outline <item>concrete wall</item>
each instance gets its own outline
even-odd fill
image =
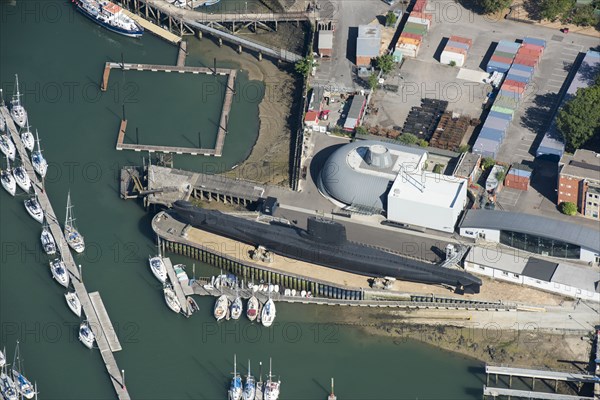
[[[387,218],[392,221],[402,223],[429,228],[446,232],[454,232],[454,227],[458,216],[454,209],[446,207],[441,207],[400,198],[388,195]]]
[[[496,230],[477,228],[460,228],[460,235],[465,237],[476,238],[480,238],[486,241],[490,242],[499,243],[500,241],[500,231]]]
[[[581,249],[580,256],[580,260],[587,262],[595,263],[596,261],[596,257],[600,256],[600,253],[596,252],[597,251],[587,249],[582,247]]]

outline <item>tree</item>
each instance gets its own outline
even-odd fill
[[[541,0],[539,4],[540,16],[544,19],[548,20],[553,21],[560,17],[561,17],[573,9],[575,2],[572,0]]]
[[[441,174],[443,170],[443,165],[438,163],[437,165],[436,163],[433,169],[433,173]]]
[[[569,151],[573,151],[581,147],[596,134],[600,133],[600,107],[597,106],[600,104],[600,79],[597,78],[595,84],[586,88],[580,88],[574,97],[565,103],[564,107],[559,112],[556,119],[557,127],[564,137],[566,142],[566,146]]]
[[[397,16],[396,15],[393,11],[389,11],[386,16],[386,26],[394,26],[397,20]]]
[[[403,134],[399,136],[397,140],[403,144],[408,145],[412,145],[417,144],[417,143],[419,139],[414,134],[408,133],[403,133]]]
[[[576,215],[578,211],[576,204],[572,202],[561,202],[559,206],[559,209],[563,214],[571,216]]]
[[[312,56],[308,56],[296,62],[295,67],[295,71],[303,76],[307,76],[308,74],[311,70],[313,65],[313,61]]]
[[[486,170],[493,167],[495,164],[495,160],[489,157],[484,157],[481,162],[481,166],[482,170]]]
[[[482,10],[485,13],[494,13],[506,8],[512,3],[512,0],[475,0],[477,4]]]
[[[363,126],[357,126],[355,129],[355,133],[358,135],[367,135],[368,133],[368,129]]]
[[[426,140],[422,139],[418,139],[417,144],[421,147],[428,147],[429,145],[429,144]]]
[[[395,63],[391,54],[387,54],[378,57],[375,59],[375,63],[376,67],[380,69],[384,74],[386,74],[393,70],[395,66]]]
[[[470,151],[470,146],[467,144],[463,144],[465,145],[461,145],[458,149],[458,152],[461,153],[465,153]]]
[[[378,78],[377,74],[374,73],[369,76],[368,81],[369,88],[373,91],[377,88],[378,84]]]
[[[506,175],[506,170],[504,169],[497,171],[496,176],[497,181],[499,182],[503,182]]]
[[[588,5],[577,6],[573,8],[572,12],[569,17],[571,23],[580,26],[586,27],[595,25],[598,21],[598,16],[594,15],[595,9],[591,4],[586,4]]]

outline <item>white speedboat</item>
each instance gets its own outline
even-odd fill
[[[258,313],[259,307],[259,303],[258,299],[254,296],[253,296],[248,300],[247,304],[246,315],[249,320],[252,321],[256,320]]]
[[[32,153],[31,158],[32,164],[35,171],[37,173],[43,178],[46,174],[48,165],[47,162],[43,156],[40,146],[39,137],[37,130],[36,129],[36,134],[37,150]]]
[[[25,126],[27,119],[27,113],[25,109],[21,104],[20,99],[21,95],[19,91],[18,76],[19,75],[15,75],[15,84],[16,88],[15,93],[11,102],[11,108],[10,113],[11,117],[17,125],[21,128]]]
[[[12,196],[14,196],[16,192],[16,182],[13,175],[8,158],[7,156],[7,168],[1,171],[0,176],[1,183],[5,190]]]
[[[31,180],[28,174],[23,165],[14,168],[12,172],[15,180],[18,186],[24,191],[28,194],[31,187]]]
[[[236,356],[234,353],[234,367],[233,376],[228,394],[228,400],[241,400],[243,389],[241,376],[237,373]]]
[[[10,160],[14,160],[15,158],[16,152],[16,148],[14,144],[10,138],[7,134],[1,134],[0,137],[0,151],[6,155]]]
[[[65,223],[64,228],[64,234],[68,245],[74,250],[78,253],[82,253],[85,249],[85,244],[83,236],[79,233],[75,225],[75,219],[73,215],[72,206],[70,199],[70,190],[68,194]]]
[[[166,302],[168,306],[172,311],[176,313],[180,313],[181,311],[181,305],[172,286],[169,284],[165,284],[163,288],[164,297]]]
[[[52,275],[55,280],[59,283],[65,287],[68,287],[70,281],[69,274],[63,261],[60,257],[50,261],[49,263]]]
[[[42,230],[40,239],[41,241],[44,252],[48,255],[54,255],[56,252],[56,243],[52,234],[50,230],[45,223]]]
[[[270,365],[268,379],[265,383],[264,389],[264,393],[263,400],[277,400],[279,396],[280,392],[280,381],[273,380],[271,366],[271,358],[270,361]]]
[[[36,197],[34,196],[29,199],[24,201],[25,208],[32,218],[41,223],[43,222],[44,214],[44,213]]]
[[[15,360],[12,367],[12,376],[17,390],[21,395],[27,399],[31,399],[34,397],[35,393],[33,385],[30,382],[21,372],[21,362],[19,354],[19,343],[17,340],[17,346],[15,352]]]
[[[251,375],[251,371],[250,360],[248,360],[248,374],[247,374],[245,382],[242,396],[244,400],[253,400],[255,399],[256,391],[256,385],[255,378]]]
[[[82,306],[80,301],[76,293],[74,292],[68,292],[64,294],[66,302],[69,308],[73,313],[79,317],[81,317]]]
[[[6,371],[6,367],[2,367],[0,370],[0,393],[4,400],[18,400],[18,392],[13,380]]]
[[[26,128],[20,135],[21,140],[25,148],[30,152],[32,152],[34,148],[35,144],[35,140],[34,136],[30,130],[29,123],[27,120],[26,127]]]
[[[271,298],[269,298],[265,304],[264,304],[261,315],[261,321],[264,327],[270,327],[272,324],[275,318],[276,314],[276,309],[275,304]]]
[[[230,307],[231,318],[235,320],[239,319],[242,313],[243,307],[241,297],[237,296],[232,303]]]
[[[95,338],[95,336],[90,328],[90,327],[87,321],[83,321],[80,325],[79,332],[79,339],[87,348],[92,349],[94,344]]]
[[[217,321],[219,321],[226,317],[227,313],[229,300],[228,299],[226,295],[221,295],[217,300],[215,304],[213,314]]]

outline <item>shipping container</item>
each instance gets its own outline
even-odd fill
[[[501,89],[498,95],[501,96],[512,99],[516,100],[518,102],[520,101],[522,97],[522,93],[520,93],[517,91],[507,90],[505,89]]]
[[[515,55],[514,53],[505,52],[501,51],[494,51],[493,56],[496,56],[506,58],[511,60],[512,61],[514,59]]]
[[[517,64],[513,62],[511,69],[515,69],[523,71],[528,72],[533,75],[534,71],[534,68],[532,67],[520,64]]]
[[[431,24],[430,20],[421,18],[418,18],[413,16],[409,16],[407,20],[407,22],[415,23],[423,25],[427,27],[427,29],[429,29]]]
[[[520,43],[513,42],[504,40],[500,40],[498,43],[498,46],[503,46],[509,48],[516,50],[515,51],[519,49],[521,45]]]
[[[516,69],[511,66],[508,73],[509,74],[526,77],[531,79],[533,75],[533,72],[523,71],[525,70]]]
[[[517,52],[518,51],[512,48],[501,46],[497,46],[494,51],[495,52],[502,52],[510,54],[514,56]]]
[[[516,93],[519,95],[523,95],[525,91],[525,88],[521,87],[513,86],[505,83],[501,86],[500,91],[507,91]]]
[[[499,118],[494,116],[489,116],[489,114],[484,123],[484,127],[490,128],[491,129],[495,129],[500,131],[505,132],[510,122],[510,121],[503,118]]]
[[[494,106],[496,106],[508,109],[515,110],[518,108],[518,102],[515,100],[511,98],[500,96],[499,95],[494,102]]]
[[[497,155],[500,145],[500,143],[495,141],[483,138],[478,138],[474,144],[473,149],[473,153],[482,155],[484,157],[490,157],[495,159]]]
[[[496,118],[505,119],[510,122],[512,119],[512,114],[508,114],[496,111],[490,111],[488,114],[488,118],[492,117]]]
[[[427,19],[431,22],[433,22],[433,15],[425,13],[412,11],[409,15],[409,16],[423,19]]]
[[[516,163],[511,166],[505,178],[505,186],[511,188],[521,190],[528,190],[529,184],[531,178],[532,172],[531,168],[519,163]]]
[[[427,32],[429,30],[428,29],[427,25],[421,23],[411,22],[407,22],[404,27],[403,31],[406,31],[408,29],[415,29],[421,31]]]
[[[514,86],[525,89],[526,87],[526,83],[509,79],[505,79],[504,82],[506,84],[511,85],[509,86]]]
[[[501,63],[493,61],[489,61],[487,65],[486,70],[487,73],[497,72],[506,73],[510,67],[510,65],[509,64]]]
[[[479,134],[478,139],[486,139],[500,143],[502,143],[505,137],[505,132],[500,130],[492,129],[484,126],[481,130]]]
[[[519,81],[524,83],[527,84],[530,82],[531,78],[529,77],[512,74],[511,75],[510,70],[507,75],[507,79]]]
[[[422,42],[418,39],[416,39],[405,37],[401,37],[398,42],[398,44],[406,44],[410,45],[419,46],[421,43]]]
[[[463,66],[466,58],[466,56],[462,54],[454,52],[444,50],[441,54],[440,57],[440,63],[448,65],[454,62],[456,66],[461,67]]]
[[[449,52],[453,52],[455,53],[464,55],[466,58],[467,52],[467,50],[463,48],[459,48],[450,46],[446,46],[444,49],[444,51]]]
[[[496,104],[494,104],[491,109],[491,111],[502,113],[510,115],[511,118],[511,120],[514,114],[514,110],[512,109],[506,108]]]
[[[544,47],[545,48],[546,47],[546,43],[545,40],[537,38],[530,37],[526,37],[523,39],[523,43],[526,44],[533,44]]]
[[[466,51],[468,51],[470,47],[469,45],[464,43],[452,41],[449,40],[446,44],[446,47],[450,47],[461,48],[465,50]]]
[[[513,62],[514,63],[531,67],[536,67],[539,61],[535,58],[530,57],[521,55],[522,56],[516,56]]]
[[[506,64],[510,65],[512,62],[512,58],[508,58],[495,55],[492,55],[491,59],[489,60],[504,64]]]
[[[467,44],[470,48],[472,45],[472,39],[462,37],[458,36],[451,36],[449,39],[449,41],[457,42]]]
[[[418,41],[422,41],[423,37],[422,35],[412,33],[408,32],[402,32],[400,36],[401,38],[405,37],[420,40]]]
[[[525,44],[520,48],[522,49],[526,49],[538,52],[541,58],[541,55],[542,57],[544,51],[544,47],[532,44]]]
[[[538,60],[538,62],[541,57],[541,54],[538,52],[534,50],[522,48],[517,52],[517,56],[526,56],[534,58]]]

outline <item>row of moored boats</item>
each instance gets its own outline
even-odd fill
[[[275,400],[279,399],[281,381],[273,379],[271,358],[269,361],[269,373],[265,382],[262,379],[262,371],[259,374],[259,380],[257,381],[251,373],[250,359],[248,362],[248,373],[246,376],[245,382],[242,382],[242,377],[237,371],[237,364],[236,355],[234,355],[234,366],[233,377],[228,392],[228,400]],[[262,368],[262,363],[260,363],[261,367]]]
[[[221,294],[216,300],[213,311],[214,316],[217,321],[233,319],[235,320],[239,319],[243,312],[243,302],[238,293],[237,281],[233,279],[233,283],[229,280],[226,275],[220,275],[212,280],[211,284],[204,286],[208,289],[219,288],[225,285],[235,285],[236,296],[232,302],[227,295]],[[276,307],[271,295],[271,291],[268,291],[268,299],[263,305],[254,294],[247,300],[245,316],[251,321],[256,320],[266,327],[271,327],[276,316]],[[258,291],[258,286],[253,286],[253,292]]]
[[[6,155],[7,167],[1,171],[2,186],[11,196],[15,196],[17,185],[23,190],[28,198],[24,202],[25,209],[32,218],[42,224],[40,239],[43,251],[50,257],[49,265],[52,276],[57,282],[66,288],[70,288],[70,275],[64,261],[62,251],[68,251],[68,247],[81,254],[85,249],[85,242],[75,225],[75,219],[73,215],[70,192],[67,197],[66,217],[63,229],[64,238],[69,247],[62,246],[63,234],[58,237],[59,247],[49,226],[47,216],[37,196],[34,185],[43,191],[37,180],[36,174],[43,180],[46,175],[48,165],[41,152],[38,133],[34,141],[29,124],[28,114],[21,101],[21,95],[19,91],[18,76],[15,76],[15,92],[10,103],[10,116],[12,121],[5,120],[4,116],[0,112],[0,150]],[[15,160],[18,152],[15,144],[12,140],[9,125],[13,123],[18,131],[17,136],[26,152],[31,153],[31,167],[34,171],[27,171],[26,164],[21,159],[21,165],[11,169],[9,160]],[[81,302],[74,290],[69,290],[64,295],[69,309],[81,319],[82,313]],[[92,348],[95,338],[86,320],[80,324],[79,338],[86,347]],[[0,91],[0,106],[5,106]]]
[[[22,361],[19,352],[19,342],[17,341],[12,367],[7,362],[7,355],[5,347],[0,353],[0,394],[4,400],[18,400],[23,398],[28,399],[37,398],[37,385],[32,384],[25,376],[23,373]],[[9,366],[11,367],[9,371]]]

